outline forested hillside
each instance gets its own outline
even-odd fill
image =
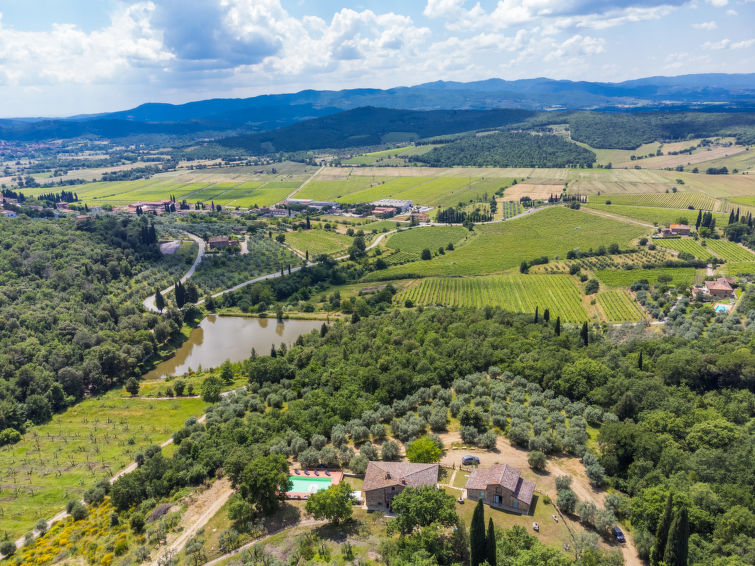
[[[77,226],[72,220],[42,221],[0,218],[0,434],[5,434],[3,442],[12,440],[16,433],[2,433],[7,429],[23,431],[27,420],[36,424],[48,421],[52,412],[61,410],[88,394],[96,394],[135,374],[142,363],[155,354],[158,343],[152,330],[158,323],[157,315],[143,313],[139,304],[114,300],[112,293],[130,286],[131,279],[159,257],[154,229],[146,219],[106,217]],[[160,322],[162,332],[157,333],[163,340],[178,328],[176,323]]]
[[[448,413],[477,412],[475,436],[497,428],[518,445],[552,454],[563,452],[582,456],[593,486],[611,486],[625,494],[613,500],[615,514],[630,519],[640,556],[648,557],[670,493],[675,510],[684,507],[689,512],[690,564],[750,564],[755,560],[753,476],[753,434],[755,358],[749,347],[753,337],[751,317],[746,328],[728,323],[714,325],[703,339],[660,338],[649,341],[630,335],[616,341],[590,330],[588,347],[576,328],[558,333],[552,323],[533,323],[532,317],[489,309],[477,311],[431,309],[390,313],[312,333],[273,357],[252,357],[238,368],[249,376],[249,391],[210,410],[206,426],[192,422],[173,437],[180,447],[171,459],[152,449],[140,469],[114,483],[112,497],[116,506],[123,511],[149,497],[161,497],[184,485],[196,484],[221,469],[241,488],[229,511],[239,523],[270,511],[270,502],[251,489],[251,474],[287,466],[280,453],[314,464],[358,466],[357,459],[375,450],[368,438],[388,425],[403,443],[446,426]],[[453,562],[441,530],[439,543],[430,545],[439,565]],[[585,421],[597,429],[597,444],[578,434]],[[362,447],[358,457],[347,443],[348,437]]]
[[[481,167],[543,167],[590,166],[597,160],[594,153],[556,135],[536,135],[521,133],[502,133],[477,136],[469,136],[433,149],[429,152],[411,159],[438,167],[468,166]]]
[[[755,127],[755,113],[741,113],[719,114],[700,112],[662,113],[617,113],[595,112],[577,112],[567,115],[572,139],[585,143],[596,148],[635,149],[645,143],[668,140],[682,140],[688,137],[702,137],[726,134],[738,136],[740,143],[752,143]]]
[[[448,110],[418,111],[365,107],[333,115],[306,121],[265,133],[227,138],[219,142],[226,147],[241,148],[253,153],[291,152],[319,148],[341,148],[374,145],[394,141],[402,141],[501,126],[520,122],[536,114],[532,111],[512,109],[506,110]]]

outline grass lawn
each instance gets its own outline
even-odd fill
[[[148,445],[161,443],[182,426],[188,416],[201,416],[207,404],[200,399],[148,400],[119,398],[121,391],[112,391],[101,398],[85,400],[59,415],[49,423],[31,428],[17,444],[3,447],[0,451],[0,472],[2,480],[3,529],[12,540],[29,531],[38,519],[51,517],[61,510],[69,500],[80,498],[85,490],[102,477],[111,476],[132,461],[134,454]]]
[[[308,250],[310,259],[312,259],[321,254],[332,254],[340,252],[345,252],[354,239],[347,235],[323,230],[314,229],[312,230],[307,230],[288,232],[285,235],[287,243],[295,250],[304,255]]]
[[[460,470],[457,470],[456,475],[453,482],[453,487],[460,488],[458,489],[463,489],[465,486],[470,474],[469,472],[464,472]]]
[[[372,273],[367,279],[397,278],[411,274],[423,276],[476,275],[500,272],[518,267],[523,260],[529,261],[538,257],[547,256],[552,259],[556,256],[564,257],[569,250],[576,248],[587,250],[617,242],[621,247],[627,247],[630,241],[648,233],[648,228],[626,223],[559,206],[554,207],[513,220],[500,223],[476,226],[465,245],[432,260],[418,261],[393,267],[383,271]],[[418,228],[425,231],[430,228]],[[441,241],[435,247],[445,243]]]

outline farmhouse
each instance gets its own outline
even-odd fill
[[[388,207],[378,206],[373,209],[373,214],[380,216],[391,216],[397,213],[399,209],[392,207]]]
[[[672,234],[682,236],[690,234],[690,226],[683,224],[670,224],[669,228]]]
[[[367,509],[388,511],[392,510],[392,499],[406,487],[436,486],[439,470],[438,464],[426,464],[399,462],[386,462],[370,461],[366,470],[363,488]]]
[[[415,221],[418,223],[428,223],[430,220],[429,215],[426,213],[413,213],[409,216],[411,221]]]
[[[705,289],[712,297],[723,298],[729,298],[733,297],[733,290],[729,280],[725,278],[720,278],[713,281],[705,281]]]
[[[226,236],[219,236],[215,237],[211,237],[208,241],[210,250],[217,249],[223,249],[227,248],[230,244],[230,239]]]
[[[467,498],[474,500],[480,500],[492,506],[523,514],[529,514],[535,486],[534,482],[522,478],[519,470],[507,465],[496,465],[489,469],[477,469],[472,471],[466,484]]]
[[[13,211],[2,209],[4,210],[0,210],[0,216],[11,217],[16,217],[17,213]]]

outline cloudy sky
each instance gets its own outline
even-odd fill
[[[578,80],[618,81],[654,75],[674,75],[704,72],[755,72],[755,0],[392,0],[347,2],[335,0],[0,0],[0,116],[56,116],[124,109],[146,102],[183,102],[211,97],[241,97],[311,88],[389,87],[438,80],[468,81],[494,77],[512,79],[542,76]]]

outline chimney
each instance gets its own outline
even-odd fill
[[[391,479],[391,475],[390,472],[386,472],[385,477],[386,480]]]

